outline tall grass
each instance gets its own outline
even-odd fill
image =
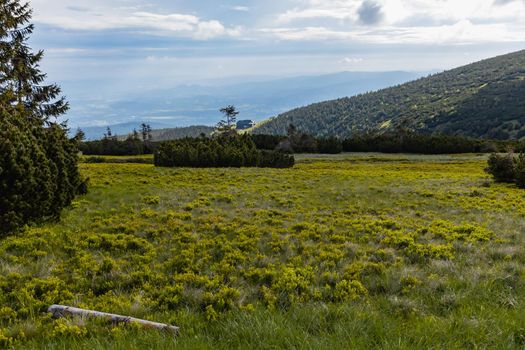
[[[82,163],[82,172],[91,179],[90,194],[77,200],[60,223],[34,227],[0,241],[0,345],[20,349],[230,349],[259,348],[263,349],[474,348],[523,348],[525,344],[525,252],[523,234],[525,227],[525,193],[512,185],[494,184],[484,172],[485,158],[473,156],[440,157],[353,155],[302,157],[295,169],[159,169],[147,164]],[[52,302],[140,317],[181,326],[179,336],[79,319],[53,320],[44,311]]]

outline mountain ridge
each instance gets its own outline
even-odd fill
[[[525,137],[525,50],[488,59],[373,92],[313,104],[289,111],[272,118],[255,129],[254,133],[284,134],[289,124],[294,124],[299,130],[319,136],[334,136],[344,138],[357,134],[386,132],[402,127],[423,133],[439,133],[482,138],[509,139],[520,139]]]
[[[220,108],[233,103],[241,113],[239,118],[260,121],[271,115],[276,115],[296,107],[319,101],[352,95],[412,80],[425,73],[394,71],[392,72],[342,72],[322,75],[281,78],[269,78],[264,81],[248,81],[241,82],[226,80],[209,85],[184,85],[168,89],[142,91],[118,97],[112,97],[110,101],[106,101],[104,95],[94,95],[88,99],[70,100],[72,108],[68,116],[73,130],[79,126],[83,129],[92,128],[89,124],[95,121],[104,127],[93,130],[95,138],[103,135],[107,124],[112,128],[119,128],[118,124],[130,122],[138,123],[163,124],[158,128],[180,127],[194,125],[215,125],[221,118]],[[118,131],[119,134],[131,132],[135,126],[123,131]]]

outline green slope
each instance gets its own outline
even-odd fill
[[[477,137],[504,139],[519,139],[525,137],[525,50],[475,63],[394,87],[353,97],[318,103],[282,114],[257,127],[254,133],[284,134],[288,125],[293,124],[303,131],[320,136],[330,136],[347,137],[357,133],[370,132],[382,132],[394,129],[401,125],[420,132],[453,134]]]

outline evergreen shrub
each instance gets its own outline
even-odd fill
[[[76,142],[67,138],[66,132],[60,125],[52,124],[47,127],[41,127],[27,122],[27,118],[2,111],[0,121],[0,235],[4,235],[17,229],[27,224],[59,218],[61,210],[70,204],[76,194],[83,194],[87,192],[87,181],[82,179],[77,168],[78,154]]]
[[[264,151],[258,150],[252,138],[248,135],[237,136],[221,136],[214,138],[189,138],[173,141],[169,141],[158,144],[154,158],[155,166],[172,167],[270,167],[281,168],[292,167],[294,164],[294,156],[275,151]]]

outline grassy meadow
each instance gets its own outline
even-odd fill
[[[90,178],[90,194],[78,198],[58,223],[25,228],[22,232],[0,240],[0,348],[33,349],[233,349],[237,348],[286,349],[414,349],[525,348],[525,192],[512,185],[496,184],[484,173],[485,155],[431,156],[364,154],[345,154],[336,156],[300,155],[293,169],[180,169],[156,168],[149,164],[115,163],[81,163],[82,174]],[[132,326],[113,326],[85,319],[52,319],[45,311],[50,304],[63,304],[144,318],[182,327],[177,337]]]

